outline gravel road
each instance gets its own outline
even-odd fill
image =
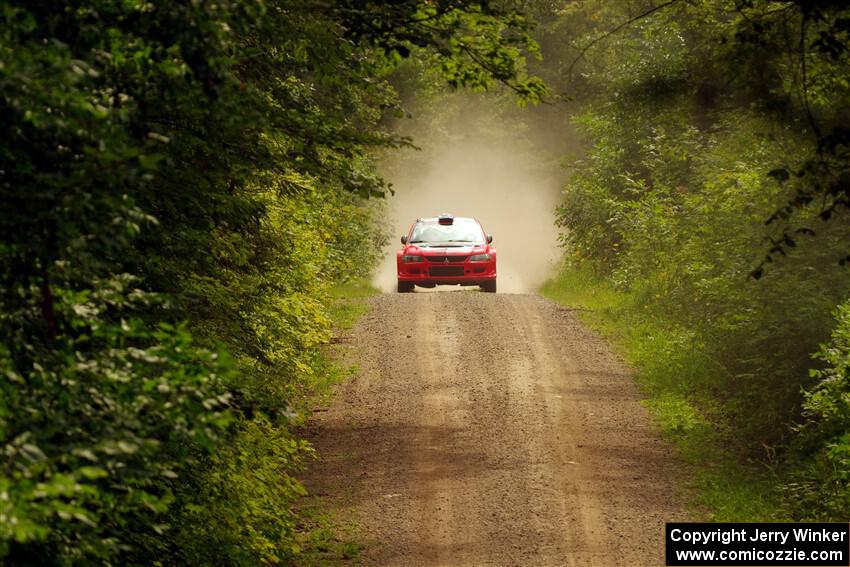
[[[681,465],[653,426],[627,369],[602,340],[583,328],[572,311],[538,296],[477,293],[470,291],[381,295],[372,299],[372,308],[343,341],[361,372],[339,388],[332,405],[313,417],[307,431],[320,456],[307,476],[307,489],[333,503],[359,527],[360,537],[369,543],[356,561],[361,564],[395,566],[663,566],[663,522],[689,519],[680,502]]]

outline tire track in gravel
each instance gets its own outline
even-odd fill
[[[312,418],[307,432],[321,458],[308,473],[307,487],[357,523],[368,545],[358,561],[365,565],[422,566],[534,565],[539,566],[638,566],[663,565],[663,522],[688,519],[679,502],[680,465],[653,427],[628,371],[603,341],[585,329],[568,310],[538,296],[464,292],[382,295],[372,299],[372,309],[350,333],[350,361],[359,363],[360,374],[340,387],[332,407]]]

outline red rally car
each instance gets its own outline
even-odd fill
[[[431,288],[437,285],[479,285],[483,291],[495,293],[497,288],[496,249],[490,245],[494,237],[485,233],[480,223],[474,218],[455,217],[449,213],[436,217],[418,219],[411,227],[407,235],[400,237],[404,248],[397,252],[398,293],[412,292],[415,286]]]

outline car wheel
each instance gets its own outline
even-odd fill
[[[399,280],[397,286],[397,293],[409,293],[413,291],[415,286],[414,282],[408,282]]]
[[[496,293],[497,289],[497,283],[495,279],[490,281],[482,282],[480,285],[481,290],[488,293]]]

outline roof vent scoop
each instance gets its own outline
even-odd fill
[[[454,215],[448,213],[444,213],[438,216],[438,223],[441,225],[453,225],[454,219]]]

